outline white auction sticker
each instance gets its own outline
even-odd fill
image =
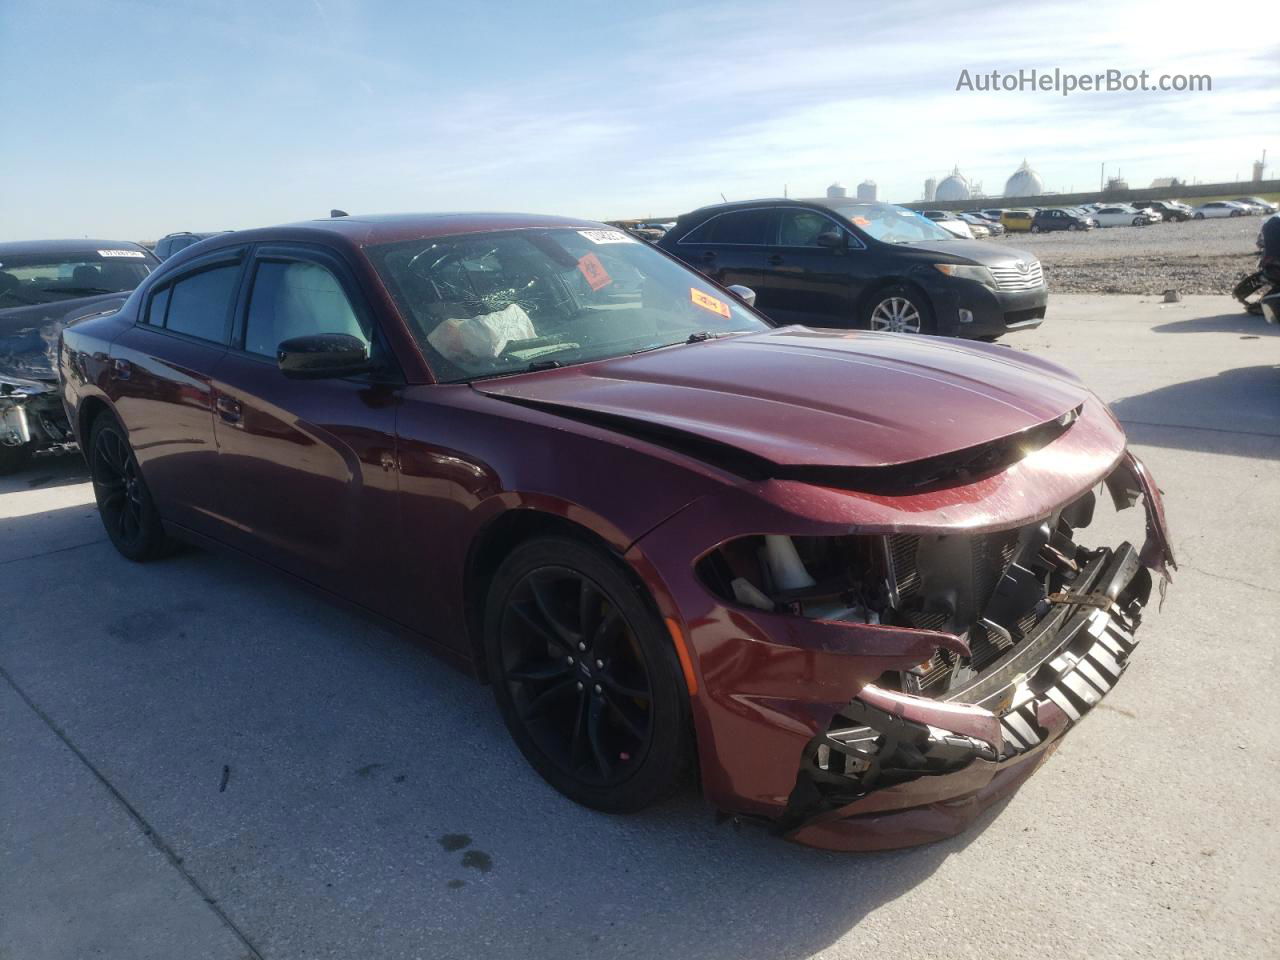
[[[145,254],[141,251],[118,249],[97,250],[100,257],[121,257],[144,258]]]
[[[579,230],[579,234],[595,244],[626,243],[638,242],[631,237],[621,231],[611,230]]]

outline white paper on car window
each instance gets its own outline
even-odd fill
[[[145,254],[141,251],[118,249],[97,250],[97,253],[102,257],[117,257],[144,258]]]
[[[595,244],[626,243],[639,242],[622,231],[610,230],[579,230],[578,234]]]

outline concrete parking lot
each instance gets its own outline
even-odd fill
[[[839,856],[791,846],[757,827],[718,820],[693,791],[651,813],[617,818],[581,809],[549,790],[524,763],[502,727],[489,693],[409,642],[232,559],[194,550],[146,567],[122,561],[105,541],[78,461],[43,461],[0,486],[0,959],[669,957],[723,960],[822,957],[1276,957],[1280,952],[1274,882],[1280,874],[1280,730],[1273,692],[1280,613],[1280,335],[1224,297],[1192,297],[1170,306],[1135,296],[1055,296],[1044,328],[1007,341],[1076,369],[1114,408],[1165,492],[1180,568],[1161,612],[1152,603],[1132,668],[1116,689],[1015,797],[958,839],[907,852]]]

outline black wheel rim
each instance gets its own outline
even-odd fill
[[[96,439],[93,454],[93,475],[96,499],[106,527],[119,542],[135,543],[142,536],[142,487],[135,460],[122,437],[113,430],[103,430]]]
[[[594,581],[573,569],[547,566],[529,573],[517,583],[509,595],[501,626],[502,671],[515,714],[540,751],[558,768],[588,786],[609,787],[625,781],[640,766],[652,739],[652,691],[647,667],[634,631],[622,613]]]

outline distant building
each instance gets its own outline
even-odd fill
[[[1125,179],[1121,176],[1117,175],[1106,180],[1106,185],[1104,189],[1104,193],[1109,193],[1126,191],[1130,189],[1129,185]]]
[[[1151,181],[1150,188],[1176,188],[1182,186],[1184,183],[1174,176],[1170,178],[1156,178]]]
[[[937,180],[932,177],[925,179],[924,186],[924,196],[923,198],[925,202],[934,202],[935,196],[937,185]]]
[[[961,175],[957,165],[951,173],[938,183],[934,195],[931,199],[942,202],[948,202],[968,200],[971,196],[971,188],[967,179]]]
[[[1254,162],[1252,166],[1252,182],[1261,182],[1264,178],[1266,163],[1266,151],[1264,151],[1261,160]]]
[[[826,196],[829,198],[842,198],[847,197],[847,189],[841,182],[834,182],[826,189]]]
[[[1039,174],[1030,167],[1026,159],[1006,182],[1004,196],[1014,198],[1039,196],[1044,193],[1044,184]]]
[[[856,187],[856,195],[858,200],[875,202],[877,198],[877,186],[875,182],[870,180],[865,180]]]

